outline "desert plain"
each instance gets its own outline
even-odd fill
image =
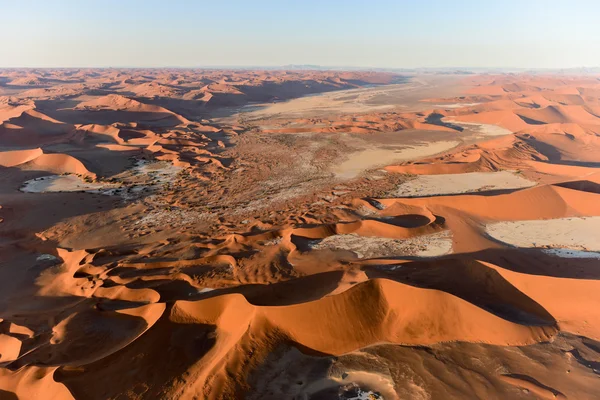
[[[101,69],[0,69],[0,399],[596,399],[600,397],[600,82],[597,75],[569,73],[468,74],[455,72],[406,73],[302,70]]]

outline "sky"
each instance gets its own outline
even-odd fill
[[[293,64],[351,67],[408,68],[470,67],[475,68],[571,68],[600,66],[600,0],[363,0],[238,0],[183,1],[129,0],[0,0],[0,18],[3,34],[0,44],[0,67],[164,67],[279,66]]]

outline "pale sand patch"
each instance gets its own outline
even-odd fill
[[[481,137],[494,136],[500,136],[509,135],[513,133],[513,132],[505,128],[496,125],[471,122],[456,121],[447,117],[442,119],[443,122],[452,124],[457,125],[467,130],[479,133]]]
[[[52,175],[26,181],[20,190],[24,192],[34,193],[57,192],[66,192],[89,191],[100,192],[98,191],[114,188],[119,186],[105,183],[91,182],[86,182],[80,177],[76,175]]]
[[[557,248],[553,249],[544,249],[543,252],[547,254],[552,255],[563,258],[589,258],[600,259],[600,252],[587,251],[567,249],[561,248]]]
[[[135,167],[131,170],[135,174],[139,174],[146,175],[151,178],[153,178],[160,183],[170,183],[183,168],[174,165],[167,161],[159,161],[137,160]]]
[[[437,141],[439,142],[423,143],[413,146],[397,149],[371,148],[350,154],[348,159],[334,167],[333,171],[336,176],[340,178],[349,179],[356,177],[362,172],[366,170],[389,165],[395,162],[407,161],[430,156],[440,153],[453,148],[461,144],[457,141]]]
[[[383,400],[383,397],[378,394],[378,393],[368,390],[363,390],[359,388],[355,389],[356,396],[345,398],[348,400],[379,400],[379,399]]]
[[[545,248],[579,250],[589,252],[600,252],[600,216],[592,217],[576,217],[544,220],[506,221],[493,223],[486,226],[487,233],[493,238],[509,245],[519,247],[534,248],[547,247]],[[554,255],[565,256],[566,252],[555,252]]]
[[[391,377],[371,372],[363,371],[347,371],[340,377],[334,376],[330,376],[316,380],[307,385],[303,392],[304,398],[309,398],[321,391],[331,388],[339,387],[343,393],[344,389],[350,392],[357,394],[351,397],[340,394],[339,398],[345,400],[356,400],[371,399],[375,400],[392,399],[397,399],[397,397]],[[370,389],[362,389],[367,386]]]
[[[453,103],[449,104],[435,104],[435,107],[437,107],[449,109],[455,109],[459,108],[475,106],[480,104],[482,103]]]
[[[53,255],[49,254],[42,254],[36,258],[36,261],[58,261],[59,259]]]
[[[332,235],[321,240],[310,242],[309,247],[314,250],[321,250],[325,249],[350,251],[356,254],[358,258],[369,258],[399,256],[434,257],[445,255],[451,253],[452,249],[452,236],[450,230],[437,233],[413,237],[408,239],[394,239],[379,237],[375,237],[361,236],[353,233],[347,234]]]
[[[304,115],[309,112],[350,113],[373,111],[380,111],[393,108],[395,104],[371,104],[371,100],[379,96],[385,95],[388,93],[397,91],[401,92],[414,90],[422,85],[408,84],[407,83],[390,85],[352,89],[321,93],[306,96],[285,101],[285,102],[257,104],[249,105],[252,110],[249,114],[249,118],[263,117],[269,115]]]
[[[150,228],[155,227],[168,227],[173,228],[183,226],[189,226],[195,224],[204,223],[214,218],[215,214],[211,213],[175,208],[169,208],[167,209],[157,209],[148,211],[141,219],[135,222],[136,225],[142,225]]]
[[[457,174],[427,175],[420,175],[409,181],[405,182],[398,186],[397,190],[390,195],[394,197],[412,197],[441,195],[488,191],[492,190],[525,188],[535,186],[536,182],[528,180],[511,171],[500,171],[496,172],[476,172]]]
[[[145,189],[156,188],[163,184],[172,182],[183,168],[175,166],[171,163],[166,161],[156,161],[138,160],[134,167],[125,172],[123,178],[137,177],[141,177],[151,182],[146,185],[136,185],[128,186],[120,183],[100,182],[86,182],[82,177],[72,174],[46,176],[26,181],[20,189],[22,192],[37,193],[60,192],[77,192],[82,191],[106,195],[120,195],[124,198],[129,199],[136,193],[140,193]]]

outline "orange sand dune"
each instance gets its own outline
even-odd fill
[[[589,113],[584,107],[576,105],[562,106],[556,106],[552,105],[544,108],[519,111],[518,114],[523,117],[542,123],[569,123],[592,124],[600,124],[600,118]]]
[[[111,94],[79,103],[74,109],[100,109],[123,110],[141,112],[145,111],[154,112],[163,112],[164,109],[160,107],[144,104],[138,101],[121,95]]]
[[[67,139],[73,131],[73,126],[54,119],[33,109],[23,111],[20,115],[8,119],[0,124],[0,144],[15,146],[26,146],[30,144],[40,145],[41,144],[63,141]]]
[[[533,126],[527,128],[524,132],[531,135],[553,133],[562,133],[570,135],[576,137],[583,137],[587,134],[591,133],[589,129],[587,129],[576,123],[571,122],[567,123],[550,123]]]
[[[584,177],[589,179],[593,176],[597,176],[600,171],[596,168],[584,167],[580,166],[562,165],[551,164],[546,162],[530,161],[525,162],[530,165],[534,170],[544,174],[558,176],[568,178]]]
[[[43,169],[41,170],[57,173],[71,173],[95,177],[95,174],[87,169],[80,161],[73,157],[65,154],[43,154],[30,162],[32,167]]]
[[[514,102],[522,107],[532,108],[546,107],[555,103],[550,100],[545,96],[540,94],[534,94],[532,95],[527,95],[524,97],[515,97],[513,100]]]
[[[17,399],[31,399],[42,398],[55,399],[74,400],[75,398],[65,386],[55,381],[53,375],[57,367],[28,367],[14,372],[7,369],[0,369],[0,382],[2,382],[2,391],[0,394],[10,393],[14,393]]]
[[[597,100],[600,96],[600,87],[596,86],[597,87],[578,87],[577,90],[582,96],[591,97]]]
[[[20,359],[21,363],[27,363],[29,357],[38,357],[45,360],[46,365],[67,365],[76,367],[87,364],[106,357],[111,354],[118,351],[132,342],[150,328],[161,316],[165,308],[165,304],[149,304],[137,308],[114,311],[100,311],[92,309],[83,310],[71,315],[56,325],[53,329],[53,335],[49,344],[36,350],[35,355],[26,355]],[[95,348],[94,343],[100,340],[104,342],[104,346]],[[93,325],[98,324],[104,328],[99,329]],[[80,346],[87,341],[88,346]],[[122,332],[127,332],[126,336]]]
[[[484,264],[496,270],[506,279],[518,289],[529,296],[545,308],[557,321],[559,329],[596,339],[600,339],[600,315],[598,305],[600,305],[600,299],[598,295],[598,281],[559,278],[521,274],[488,264]]]
[[[21,101],[7,97],[0,97],[0,123],[13,118],[17,117],[27,110],[31,110],[35,107],[35,103],[32,101]]]
[[[176,96],[180,92],[176,88],[162,84],[154,82],[147,82],[134,86],[128,86],[127,90],[133,92],[136,96],[145,97],[153,97],[157,96],[168,97],[172,97]]]
[[[445,260],[407,263],[401,264],[407,268],[415,268],[414,276],[416,285],[434,288],[442,288],[461,297],[483,305],[487,309],[492,309],[500,315],[508,316],[518,308],[524,317],[549,321],[556,320],[559,329],[597,339],[600,334],[596,321],[600,317],[596,311],[600,298],[596,292],[599,284],[597,280],[568,279],[528,274],[511,271],[488,262],[449,259]],[[389,279],[405,279],[403,274],[394,270],[383,273]],[[574,313],[571,307],[576,303],[581,305],[580,311]],[[368,274],[375,273],[370,269]],[[487,290],[482,288],[487,286]]]
[[[23,150],[19,150],[0,152],[0,165],[4,167],[11,167],[19,165],[30,161],[35,159],[43,154],[42,148],[37,148],[35,149]]]
[[[95,177],[95,174],[87,169],[82,162],[71,156],[66,154],[48,154],[43,152],[41,148],[35,149],[19,150],[0,152],[0,166],[7,167],[13,167],[20,166],[26,169],[36,169],[56,173],[71,173]]]
[[[285,307],[252,307],[239,295],[222,296],[198,302],[177,302],[174,307],[173,314],[178,320],[213,325],[218,322],[222,329],[239,336],[243,334],[249,325],[265,325],[281,331],[291,339],[314,350],[331,354],[342,354],[375,342],[414,343],[432,343],[456,339],[508,344],[524,344],[547,339],[556,332],[551,323],[547,326],[522,326],[501,319],[456,297],[440,291],[421,289],[385,280],[370,280],[338,295],[326,297],[317,301]]]
[[[478,95],[484,95],[501,96],[506,94],[506,89],[505,91],[502,87],[496,86],[485,86],[481,85],[483,86],[477,86],[470,89],[468,91],[469,94]]]
[[[45,83],[43,78],[42,78],[32,75],[24,77],[16,78],[10,81],[10,85],[21,86],[35,86],[42,85]]]
[[[470,113],[475,112],[479,113],[484,112],[498,111],[516,109],[524,106],[519,103],[522,99],[501,99],[499,100],[493,100],[469,107],[467,112]]]
[[[521,82],[513,82],[511,83],[505,83],[501,86],[504,90],[506,92],[538,92],[542,90],[542,89],[536,86],[525,84]]]
[[[525,142],[514,136],[507,136],[491,140],[467,147],[455,152],[431,159],[422,160],[417,163],[409,163],[402,165],[389,166],[384,169],[390,172],[423,175],[450,174],[487,171],[497,171],[503,169],[520,169],[529,161],[546,159],[546,157],[539,153]]]
[[[585,105],[586,101],[578,92],[576,89],[574,94],[560,93],[552,92],[543,94],[543,97],[549,101],[563,105]]]
[[[98,136],[102,138],[106,137],[118,144],[124,143],[122,139],[119,136],[120,129],[110,125],[105,125],[91,124],[89,125],[83,125],[77,126],[78,131],[85,132],[86,136]]]
[[[386,221],[370,220],[364,220],[330,226],[323,226],[312,228],[299,228],[292,231],[294,235],[312,238],[321,238],[333,234],[345,234],[354,233],[363,236],[372,236],[392,238],[407,238],[418,235],[440,231],[442,228],[435,223],[435,216],[429,213],[423,216],[427,223],[419,222],[418,226],[407,227],[404,225],[415,223],[409,220],[403,221],[401,217],[395,220],[391,219]]]
[[[573,130],[569,129],[562,132],[540,133],[534,133],[531,135],[523,135],[521,138],[541,153],[551,161],[560,163],[569,162],[573,162],[579,164],[588,162],[593,164],[597,162],[600,151],[600,138],[594,134],[581,134],[580,130]]]
[[[102,110],[121,111],[134,112],[148,114],[156,114],[150,119],[160,119],[165,118],[165,115],[172,116],[181,124],[187,124],[191,122],[184,117],[162,107],[143,103],[138,101],[121,95],[110,94],[108,95],[91,100],[79,103],[74,109],[77,110]]]
[[[445,196],[417,199],[377,199],[388,208],[397,202],[411,206],[424,206],[436,215],[445,215],[444,208],[454,209],[487,220],[519,220],[557,218],[563,217],[585,215],[600,215],[600,204],[595,203],[596,194],[590,193],[549,185],[526,189],[512,193],[493,196],[466,195],[454,196]],[[511,208],[505,208],[503,204],[511,204]]]
[[[476,122],[501,126],[511,131],[516,132],[527,128],[528,124],[519,117],[519,116],[512,112],[503,110],[504,111],[489,111],[476,114],[452,116],[451,119],[456,121],[471,122]]]

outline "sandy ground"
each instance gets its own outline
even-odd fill
[[[24,192],[34,193],[55,192],[66,192],[89,191],[101,192],[109,189],[112,187],[101,183],[85,182],[81,177],[74,175],[52,175],[25,181],[20,190]]]
[[[530,187],[535,186],[537,183],[526,179],[513,171],[500,171],[496,172],[473,172],[461,174],[427,175],[420,175],[400,185],[397,190],[390,194],[394,197],[415,197],[466,193],[498,190],[515,189]]]
[[[310,244],[311,250],[321,250],[326,249],[351,251],[359,258],[388,257],[402,256],[433,257],[449,254],[452,249],[452,241],[449,232],[440,233],[418,236],[404,240],[393,239],[377,237],[367,237],[354,234],[346,234],[330,236],[322,240]]]
[[[453,109],[467,107],[475,106],[480,104],[482,103],[449,103],[445,104],[436,104],[435,106],[437,107],[449,109]]]
[[[254,120],[269,116],[288,117],[323,115],[338,113],[360,113],[387,110],[399,107],[406,111],[418,111],[430,109],[430,105],[419,102],[428,96],[451,96],[461,94],[456,84],[456,79],[452,77],[431,75],[412,79],[401,79],[405,81],[397,84],[345,90],[318,95],[311,95],[283,102],[279,102],[272,104],[256,104],[248,106],[241,110],[245,119]]]
[[[456,146],[460,143],[456,141],[439,141],[432,143],[427,143],[417,144],[410,147],[395,149],[376,148],[363,150],[349,155],[348,159],[334,167],[333,171],[336,176],[343,179],[348,179],[356,177],[364,171],[378,167],[383,167],[392,163],[409,160],[413,160],[437,154],[448,150]]]
[[[450,124],[454,124],[462,128],[469,130],[474,131],[477,138],[482,138],[490,136],[498,136],[509,135],[514,132],[510,130],[497,125],[471,122],[467,122],[459,121],[449,118],[444,118],[444,122]]]
[[[499,222],[487,226],[486,231],[492,238],[517,247],[552,248],[570,250],[578,250],[596,252],[600,252],[600,238],[596,233],[600,228],[600,217],[581,217],[579,218],[565,218],[541,220]],[[551,252],[555,254],[570,254],[565,252]],[[582,253],[570,253],[573,255]]]
[[[590,399],[597,398],[600,350],[600,287],[598,221],[600,214],[600,84],[595,76],[406,74],[352,71],[277,71],[154,69],[0,70],[0,398],[15,399],[484,399]]]
[[[140,197],[145,193],[155,192],[174,180],[181,171],[180,167],[175,166],[169,162],[162,161],[156,162],[140,159],[128,169],[108,181],[94,182],[91,178],[70,174],[43,176],[25,181],[20,189],[22,192],[33,193],[72,192],[85,192],[113,196],[117,195],[128,200]]]

